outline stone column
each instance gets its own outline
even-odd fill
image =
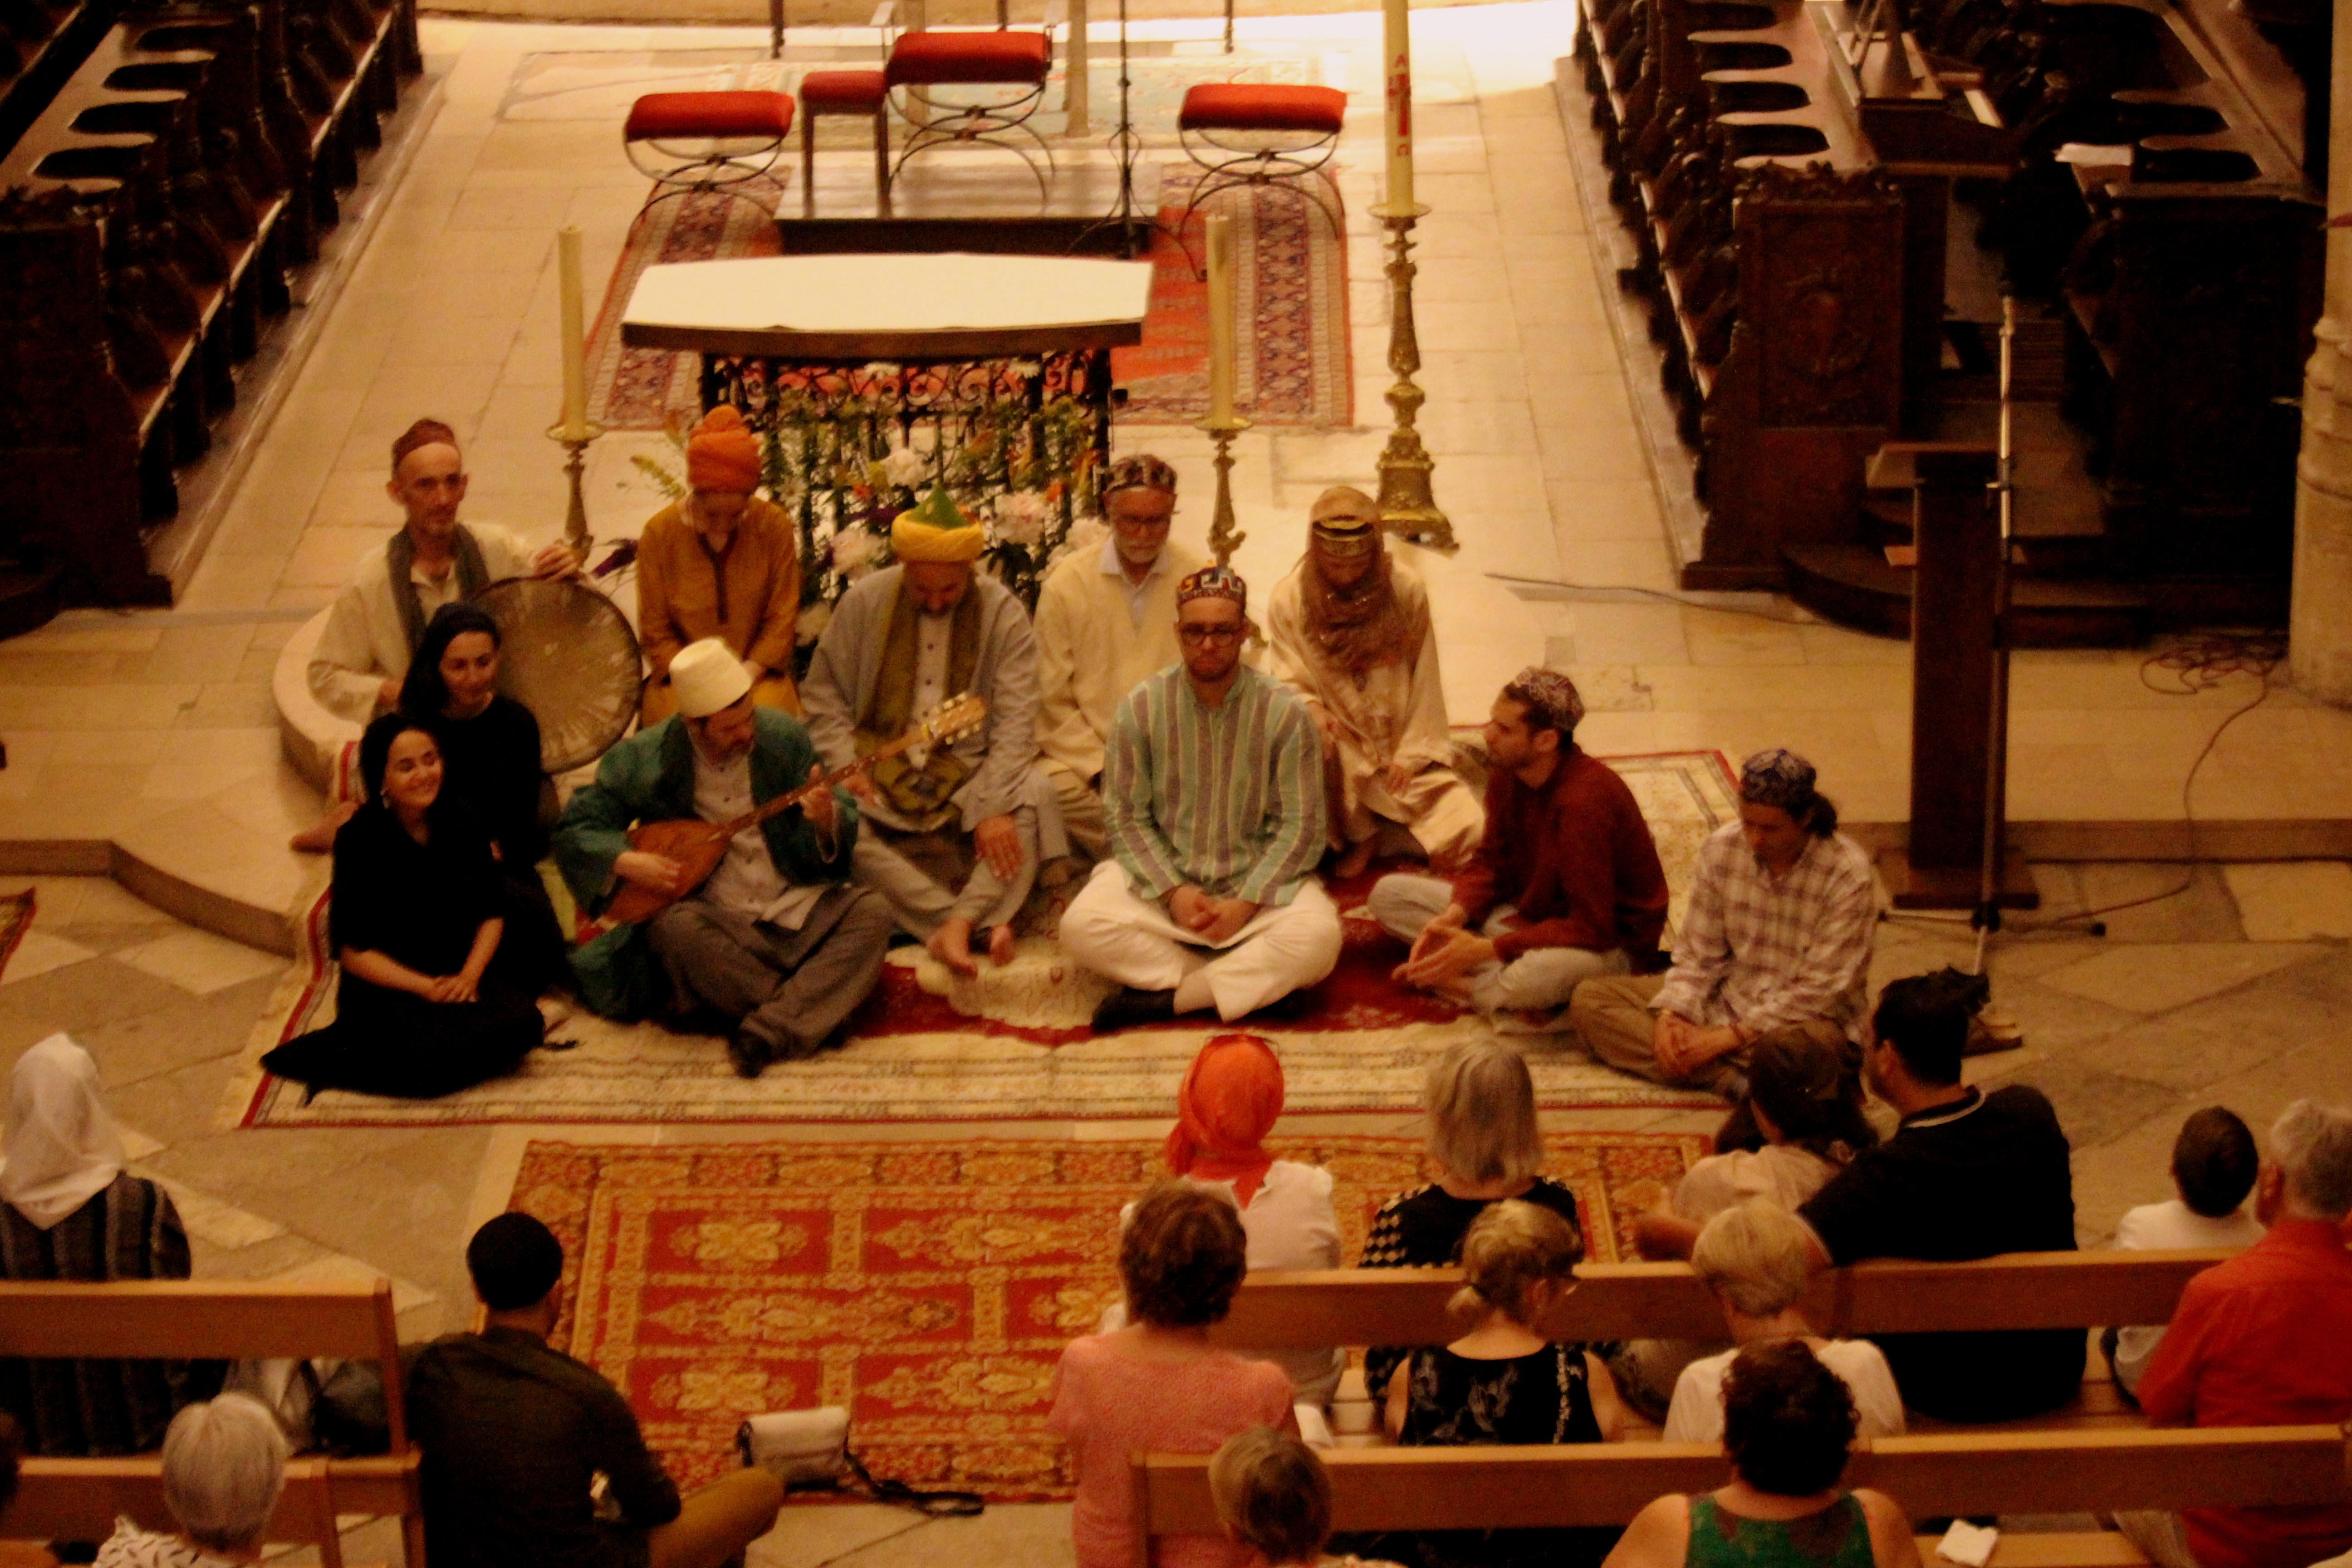
[[[2298,461],[2290,663],[2292,680],[2303,691],[2335,705],[2352,707],[2352,228],[2327,228],[2325,304],[2306,375],[2302,451]],[[2331,216],[2352,211],[2352,5],[2338,5],[2334,10],[2327,209]]]

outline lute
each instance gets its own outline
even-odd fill
[[[629,834],[631,849],[668,858],[682,868],[678,892],[667,895],[624,880],[601,919],[604,926],[642,922],[700,886],[718,867],[735,836],[804,803],[845,780],[867,771],[886,758],[921,745],[951,743],[976,731],[986,716],[986,701],[975,694],[965,693],[946,700],[895,740],[817,780],[772,798],[731,821],[715,824],[690,817],[641,824]]]

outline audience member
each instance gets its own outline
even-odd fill
[[[734,835],[716,868],[697,886],[676,859],[630,847],[632,824],[690,818],[722,825],[824,777],[807,731],[789,712],[756,704],[750,677],[726,644],[709,638],[682,649],[669,666],[676,714],[614,746],[599,763],[595,782],[574,792],[556,836],[556,861],[583,907],[600,912],[623,881],[676,900],[643,923],[616,926],[572,955],[585,1000],[601,1014],[627,1017],[660,1013],[681,1024],[700,1012],[715,1015],[729,1032],[728,1055],[738,1075],[755,1078],[772,1061],[803,1058],[832,1044],[879,979],[893,918],[882,896],[847,881],[863,824],[848,795],[836,787]]]
[[[185,1406],[173,1418],[162,1447],[162,1477],[166,1503],[180,1528],[177,1533],[144,1532],[129,1517],[119,1519],[115,1533],[99,1548],[96,1568],[214,1568],[262,1562],[264,1538],[283,1486],[289,1445],[276,1417],[259,1401],[240,1393],[226,1393],[209,1401]]]
[[[1106,820],[1114,858],[1099,865],[1063,917],[1059,940],[1073,959],[1123,986],[1099,1005],[1092,1022],[1099,1033],[1213,1006],[1228,1023],[1326,977],[1336,964],[1343,938],[1338,910],[1310,870],[1322,850],[1324,797],[1316,767],[1312,724],[1301,704],[1279,683],[1242,663],[1241,642],[1247,631],[1246,586],[1234,572],[1213,565],[1187,576],[1176,591],[1181,663],[1145,680],[1120,705],[1106,770]]]
[[[1235,1436],[1216,1451],[1209,1468],[1209,1481],[1219,1518],[1231,1540],[1256,1552],[1267,1568],[1396,1568],[1395,1564],[1353,1557],[1326,1557],[1323,1550],[1330,1536],[1331,1493],[1328,1471],[1311,1448],[1294,1433],[1259,1426]]]
[[[1575,1197],[1570,1189],[1538,1175],[1544,1156],[1531,1078],[1520,1053],[1496,1039],[1454,1042],[1431,1064],[1424,1078],[1424,1153],[1436,1179],[1386,1201],[1374,1216],[1360,1265],[1366,1268],[1440,1266],[1457,1262],[1465,1231],[1491,1205],[1505,1199],[1522,1199],[1558,1214],[1581,1234]],[[1365,1355],[1366,1386],[1375,1401],[1382,1398],[1406,1352],[1396,1347],[1371,1347]]]
[[[1066,1442],[1076,1489],[1071,1524],[1077,1568],[1132,1568],[1138,1560],[1129,1456],[1139,1451],[1212,1454],[1233,1434],[1256,1426],[1293,1426],[1291,1384],[1276,1366],[1210,1346],[1207,1330],[1224,1318],[1246,1271],[1246,1236],[1232,1202],[1198,1185],[1165,1181],[1143,1195],[1119,1241],[1119,1264],[1129,1324],[1113,1332],[1086,1336],[1066,1346],[1055,1375],[1047,1427]],[[1255,1561],[1249,1549],[1220,1535],[1160,1537],[1152,1558],[1159,1568],[1244,1568]]]
[[[1489,766],[1483,839],[1453,882],[1403,873],[1381,878],[1368,900],[1369,911],[1392,934],[1412,944],[1407,962],[1394,972],[1398,982],[1465,1001],[1491,1021],[1513,1014],[1506,1027],[1548,1027],[1583,980],[1654,965],[1668,907],[1668,888],[1651,835],[1628,786],[1615,772],[1576,747],[1572,735],[1584,712],[1581,698],[1567,675],[1530,666],[1507,684],[1493,704],[1484,735]]]
[[[783,1498],[780,1483],[763,1468],[738,1469],[684,1499],[644,1439],[624,1395],[602,1375],[546,1343],[559,1316],[563,1249],[545,1225],[527,1215],[507,1212],[481,1226],[467,1247],[467,1266],[485,1312],[482,1331],[446,1336],[417,1352],[407,1371],[409,1420],[422,1456],[421,1479],[427,1557],[438,1568],[507,1568],[524,1563],[560,1563],[583,1568],[719,1568],[772,1527]],[[600,1474],[605,1482],[604,1510],[595,1502],[591,1487]]]
[[[1333,873],[1343,879],[1360,874],[1370,861],[1384,825],[1402,827],[1435,868],[1449,872],[1460,866],[1478,841],[1483,821],[1478,801],[1454,766],[1436,639],[1425,589],[1417,574],[1384,549],[1377,503],[1359,489],[1340,485],[1326,490],[1311,507],[1308,548],[1300,563],[1274,588],[1266,613],[1270,671],[1302,698],[1320,733],[1329,845],[1339,856]]]
[[[2255,1186],[2254,1212],[2268,1232],[2243,1253],[2200,1273],[2188,1282],[2161,1343],[2140,1378],[2137,1396],[2151,1425],[2204,1427],[2343,1423],[2352,1415],[2352,1263],[2342,1227],[2352,1212],[2352,1111],[2302,1099],[2288,1107],[2273,1126]],[[2159,1568],[2298,1568],[2352,1551],[2352,1505],[2334,1501],[2297,1506],[2117,1513],[2117,1522]]]
[[[1580,1344],[1552,1342],[1541,1330],[1548,1311],[1575,1289],[1574,1267],[1585,1251],[1578,1227],[1555,1211],[1517,1199],[1496,1203],[1474,1221],[1462,1243],[1463,1284],[1448,1309],[1470,1331],[1447,1345],[1417,1347],[1387,1390],[1386,1426],[1402,1447],[1597,1443],[1618,1438],[1623,1420],[1609,1373],[1600,1358]],[[1423,1531],[1415,1538],[1423,1568],[1588,1568],[1599,1563],[1617,1539],[1615,1529]]]
[[[1874,921],[1875,885],[1868,856],[1838,832],[1836,807],[1817,791],[1812,765],[1784,750],[1750,756],[1742,767],[1740,821],[1719,829],[1705,842],[1670,971],[1663,977],[1612,976],[1580,985],[1571,1006],[1571,1023],[1587,1047],[1607,1064],[1665,1082],[1706,1087],[1737,1102],[1745,1097],[1745,1067],[1754,1046],[1764,1037],[1785,1029],[1837,1046],[1853,1037],[1867,1005],[1866,984]],[[1718,1146],[1751,1144],[1753,1136],[1743,1129]]]
[[[1988,1092],[1960,1084],[1961,1059],[1969,1023],[1968,977],[1948,971],[1894,981],[1885,988],[1865,1037],[1865,1071],[1872,1089],[1902,1118],[1892,1139],[1861,1152],[1797,1211],[1814,1234],[1817,1267],[1885,1257],[1938,1261],[1971,1260],[2011,1251],[2072,1251],[2075,1247],[2069,1145],[2048,1099],[2032,1087],[2012,1084]],[[2075,1398],[2084,1367],[2086,1337],[2077,1329],[1876,1335],[1909,1408],[1948,1421],[1990,1421],[2039,1414]]]
[[[668,675],[671,662],[686,646],[718,637],[742,664],[755,704],[799,714],[801,707],[793,675],[801,579],[797,530],[783,509],[754,494],[763,477],[760,441],[733,405],[721,404],[705,416],[688,437],[686,452],[686,494],[651,517],[642,531],[636,560],[639,640],[651,669],[641,700],[640,727],[650,727],[677,710]]]
[[[839,768],[903,736],[949,697],[975,692],[988,707],[982,727],[947,744],[925,744],[885,759],[850,784],[863,808],[864,828],[855,848],[855,878],[887,899],[900,925],[957,974],[976,973],[971,938],[984,929],[989,955],[999,965],[1012,961],[1015,941],[1013,924],[1033,884],[1040,860],[1067,854],[1056,798],[1037,766],[1038,663],[1029,617],[1016,595],[976,565],[986,543],[984,528],[963,515],[941,489],[920,506],[899,514],[890,532],[897,565],[873,573],[846,591],[819,638],[803,692],[810,734],[827,766]]]
[[[1603,1568],[1920,1568],[1910,1523],[1895,1500],[1875,1491],[1838,1486],[1858,1424],[1848,1386],[1801,1339],[1747,1345],[1735,1357],[1723,1385],[1722,1438],[1735,1475],[1730,1484],[1707,1494],[1662,1496],[1636,1515]]]
[[[1066,834],[1074,847],[1098,860],[1108,852],[1101,788],[1108,747],[1121,702],[1143,679],[1178,662],[1176,584],[1206,563],[1197,552],[1169,538],[1178,488],[1175,469],[1158,457],[1139,453],[1113,461],[1098,487],[1109,533],[1098,551],[1075,552],[1046,575],[1034,616],[1040,695],[1038,738],[1046,773],[1056,787]]]
[[[421,721],[394,712],[371,722],[360,744],[359,765],[370,801],[336,834],[329,930],[341,971],[334,1021],[280,1046],[262,1058],[268,1072],[311,1086],[405,1098],[437,1098],[512,1072],[543,1040],[544,1024],[530,980],[503,950],[506,900],[489,838],[471,812],[443,786],[444,767],[435,737]]]
[[[61,1033],[27,1048],[12,1069],[0,1168],[0,1277],[12,1281],[185,1279],[191,1273],[190,1244],[172,1198],[153,1182],[125,1173],[123,1141],[101,1095],[99,1070],[89,1053]],[[26,1452],[43,1457],[109,1456],[151,1451],[161,1443],[185,1384],[182,1365],[159,1360],[73,1361],[0,1359],[0,1405],[21,1427]]]
[[[2264,1234],[2263,1224],[2242,1212],[2242,1205],[2253,1188],[2260,1163],[2253,1136],[2242,1119],[2224,1107],[2209,1107],[2189,1116],[2175,1142],[2170,1166],[2176,1198],[2127,1210],[2117,1227],[2116,1247],[2129,1250],[2242,1248],[2259,1241]],[[2134,1394],[2165,1331],[2162,1326],[2126,1326],[2105,1329],[2101,1342],[2116,1384],[2127,1394]]]
[[[552,811],[553,789],[543,769],[540,726],[530,707],[498,691],[501,636],[495,619],[471,604],[452,604],[436,610],[403,683],[400,710],[430,729],[442,757],[445,791],[467,806],[489,837],[506,899],[502,948],[509,952],[517,979],[535,994],[568,977],[563,938],[538,865],[549,849],[541,810]]]
[[[1740,1346],[1793,1341],[1803,1342],[1851,1391],[1862,1436],[1899,1436],[1906,1430],[1905,1410],[1891,1372],[1880,1349],[1867,1340],[1826,1340],[1815,1333],[1799,1306],[1811,1280],[1810,1237],[1802,1224],[1770,1199],[1752,1198],[1714,1215],[1700,1232],[1691,1258],[1693,1268],[1721,1305],[1734,1349],[1691,1362],[1679,1373],[1663,1429],[1664,1441],[1715,1441],[1724,1435],[1724,1384]]]

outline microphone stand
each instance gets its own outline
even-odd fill
[[[1192,257],[1181,236],[1154,214],[1139,212],[1135,185],[1135,170],[1142,144],[1131,116],[1131,85],[1128,0],[1118,0],[1119,116],[1117,129],[1107,141],[1119,163],[1118,194],[1109,212],[1080,230],[1067,247],[1073,253],[1097,232],[1116,226],[1121,234],[1120,255],[1130,261],[1148,246],[1150,232],[1163,232],[1183,252],[1189,268]],[[1072,61],[1069,69],[1086,69],[1087,61]]]

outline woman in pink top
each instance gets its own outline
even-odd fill
[[[1139,1451],[1211,1454],[1229,1437],[1251,1427],[1292,1426],[1292,1386],[1279,1368],[1209,1346],[1207,1330],[1224,1317],[1246,1271],[1246,1237],[1234,1205],[1221,1194],[1181,1182],[1166,1182],[1146,1193],[1121,1237],[1119,1265],[1128,1304],[1129,1327],[1074,1341],[1057,1369],[1048,1427],[1068,1444],[1076,1489],[1072,1525],[1077,1568],[1133,1568],[1135,1554],[1129,1456]],[[1249,1568],[1256,1552],[1219,1535],[1162,1537],[1151,1557],[1158,1568]]]

